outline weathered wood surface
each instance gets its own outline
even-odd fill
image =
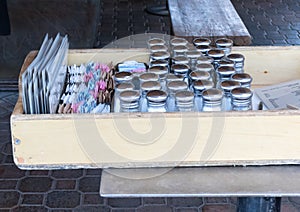
[[[150,113],[88,114],[64,114],[24,115],[22,110],[21,89],[20,96],[11,118],[11,125],[14,161],[21,168],[32,169],[77,168],[81,167],[90,168],[100,167],[104,168],[113,167],[123,168],[134,167],[202,166],[219,165],[247,165],[292,164],[300,164],[300,131],[300,111],[296,110],[272,111],[259,111],[215,113],[188,113],[184,116],[179,113]],[[300,78],[300,47],[235,47],[232,51],[244,54],[246,58],[245,70],[254,77],[254,86],[258,87],[283,82]],[[145,62],[149,56],[144,50],[96,50],[71,50],[69,54],[69,64],[79,63],[86,61],[119,62],[123,60],[134,59]],[[34,56],[34,52],[28,56],[22,68],[23,72]],[[144,143],[153,137],[153,143]],[[136,137],[132,137],[131,131],[136,133]]]
[[[173,31],[175,36],[184,37],[190,40],[196,37],[207,37],[213,40],[223,37],[227,37],[233,40],[235,45],[247,45],[251,44],[251,36],[248,31],[243,22],[236,11],[230,0],[168,0],[168,3],[170,12]]]

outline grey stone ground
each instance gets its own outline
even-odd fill
[[[13,164],[12,157],[9,118],[17,98],[17,92],[4,92],[0,93],[0,211],[122,211],[126,212],[137,211],[187,211],[236,211],[237,198],[201,198],[124,198],[118,199],[102,198],[98,195],[101,170],[87,170],[29,171],[21,171]],[[300,15],[300,1],[296,0],[231,0],[253,37],[253,45],[299,45]],[[101,4],[101,14],[96,47],[102,47],[114,40],[133,34],[147,32],[170,33],[170,22],[168,17],[159,17],[146,14],[143,10],[147,5],[162,3],[164,1],[156,0],[147,1],[143,0],[117,0],[113,1],[103,0]],[[282,212],[293,212],[300,211],[300,198],[291,197],[282,199]]]

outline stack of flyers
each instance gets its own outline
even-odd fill
[[[67,71],[67,56],[69,47],[68,36],[62,37],[58,33],[55,39],[51,38],[47,34],[36,57],[33,61],[28,67],[22,75],[22,93],[23,109],[25,114],[39,114],[56,113],[59,102],[59,99],[63,89]]]

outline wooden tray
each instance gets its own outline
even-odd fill
[[[17,166],[23,169],[95,168],[158,167],[189,166],[265,165],[276,164],[300,164],[300,111],[295,110],[273,111],[225,112],[184,113],[142,113],[88,114],[78,114],[62,115],[56,114],[24,115],[22,108],[22,101],[21,78],[19,84],[19,97],[11,118],[11,125],[14,160]],[[283,82],[300,78],[300,47],[235,47],[232,52],[239,52],[245,55],[246,59],[245,70],[252,75],[254,88]],[[145,63],[149,57],[148,53],[142,49],[121,50],[117,49],[104,49],[102,50],[69,50],[69,64],[96,61],[117,63],[129,59],[135,59]],[[21,71],[21,74],[34,58],[37,52],[30,52],[26,58]]]

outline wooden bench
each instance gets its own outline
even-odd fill
[[[218,38],[227,37],[233,40],[235,45],[251,45],[251,36],[248,31],[243,22],[236,11],[230,0],[190,0],[186,1],[180,0],[168,0],[168,4],[171,18],[173,34],[176,36],[183,37],[187,39],[191,42],[195,37],[205,37],[209,38],[213,41]]]

